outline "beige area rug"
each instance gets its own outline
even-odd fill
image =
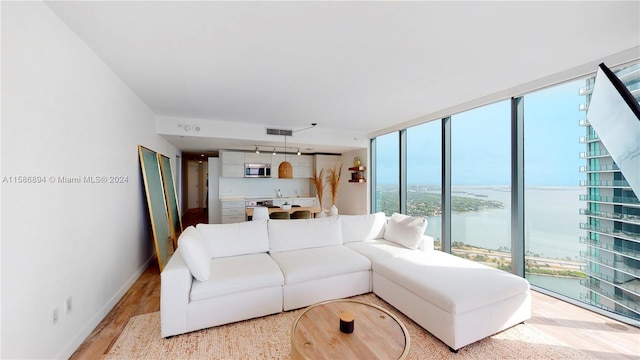
[[[303,309],[299,309],[278,314],[211,328],[177,336],[167,339],[162,338],[160,332],[160,316],[159,312],[133,317],[107,355],[106,359],[287,359],[291,357],[290,334],[293,322]],[[388,304],[371,293],[354,297],[354,299],[373,303],[391,311],[404,323],[410,333],[410,359],[578,359],[590,359],[590,356],[564,344],[526,324],[520,324],[495,335],[464,347],[457,353],[451,353],[446,345]]]

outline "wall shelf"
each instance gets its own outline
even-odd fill
[[[357,167],[351,167],[350,166],[349,171],[351,171],[351,179],[349,179],[349,182],[354,183],[362,183],[366,182],[364,175],[367,167],[361,166]]]

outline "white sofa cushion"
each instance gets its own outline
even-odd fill
[[[330,246],[271,253],[271,256],[281,269],[285,277],[285,285],[289,285],[317,279],[363,271],[367,271],[371,269],[371,264],[368,259],[343,245],[337,245],[335,246]]]
[[[414,217],[398,213],[394,213],[390,218],[387,224],[384,235],[384,239],[404,246],[410,249],[416,249],[420,244],[428,223],[426,218],[422,217]]]
[[[340,217],[335,216],[331,217],[308,219],[303,219],[292,221],[268,221],[268,236],[270,244],[270,253],[318,247],[338,245],[342,245],[343,241]]]
[[[412,250],[393,242],[382,239],[375,239],[373,240],[358,242],[352,242],[344,245],[360,254],[368,258],[373,263],[385,259],[409,253],[417,250]]]
[[[504,271],[496,269],[465,259],[439,251],[429,251],[425,252],[413,252],[399,256],[374,262],[372,266],[374,272],[400,285],[445,311],[452,314],[460,314],[474,309],[483,307],[523,293],[529,290],[529,283],[524,279]]]
[[[378,213],[363,215],[340,215],[344,243],[357,242],[375,239],[379,239],[383,238],[386,222],[386,218],[384,212],[378,212]]]
[[[276,286],[282,286],[284,283],[284,277],[278,266],[268,254],[264,253],[253,254],[229,257],[218,258],[210,260],[210,278],[206,281],[194,281],[192,285],[190,296],[190,300],[197,300],[258,289]],[[211,311],[226,311],[229,309],[211,309]]]
[[[210,267],[209,269],[210,258],[205,245],[205,240],[202,234],[193,226],[189,226],[182,232],[178,239],[178,247],[186,265],[191,273],[197,280],[204,281],[208,279],[210,274]]]
[[[204,236],[206,245],[211,258],[217,258],[266,252],[269,252],[269,239],[267,229],[267,219],[261,220],[227,224],[198,224],[197,228]]]

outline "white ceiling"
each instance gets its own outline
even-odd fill
[[[640,45],[640,2],[479,2],[213,2],[209,1],[71,2],[56,1],[47,3],[128,85],[158,116],[179,119],[197,119],[202,125],[209,121],[237,123],[262,129],[267,126],[294,129],[304,128],[314,121],[318,129],[366,136],[462,104],[586,64]],[[227,143],[220,145],[215,136],[197,137],[166,136],[182,150],[208,149],[234,146]],[[339,145],[325,149],[315,143],[314,151],[341,150]],[[260,139],[250,138],[242,146],[250,146]]]

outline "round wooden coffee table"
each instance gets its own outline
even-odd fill
[[[355,300],[343,299],[322,302],[311,306],[304,310],[293,323],[291,339],[292,343],[292,359],[404,359],[409,352],[410,339],[407,329],[398,318],[386,310],[378,306]],[[350,312],[355,319],[353,333],[348,334],[340,331],[340,316],[341,312]]]

